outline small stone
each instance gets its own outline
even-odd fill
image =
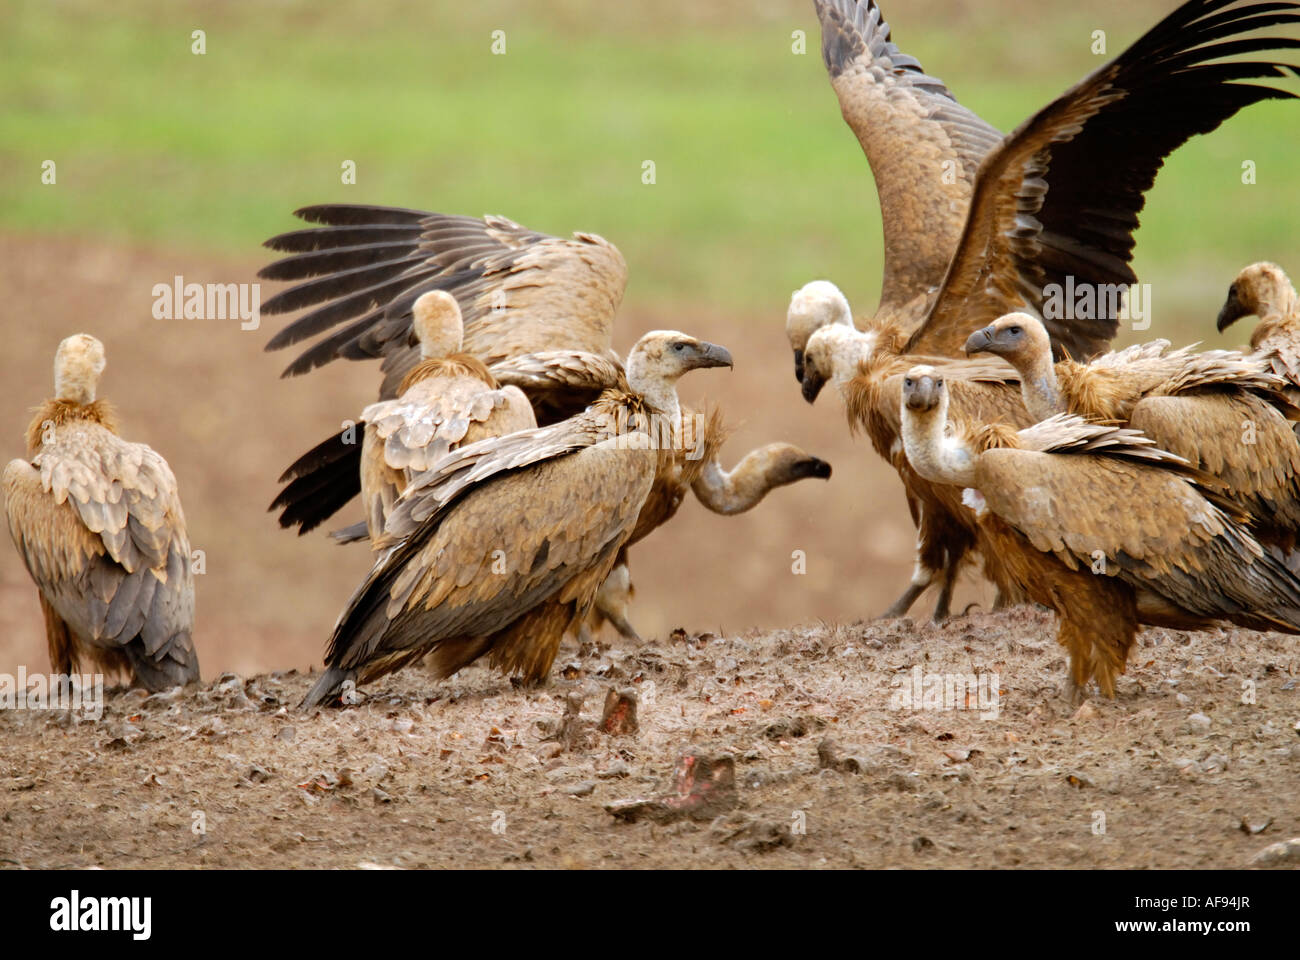
[[[400,734],[409,735],[413,729],[414,725],[414,721],[408,718],[395,718],[392,723],[392,730]]]
[[[285,725],[275,734],[275,739],[285,741],[292,741],[296,736],[296,728],[292,725]]]
[[[596,785],[595,781],[587,780],[568,787],[563,790],[565,794],[577,797],[588,796],[594,792]]]
[[[621,778],[629,776],[630,772],[628,765],[623,760],[617,760],[604,770],[597,773],[598,777],[604,779]]]
[[[1269,845],[1252,857],[1250,863],[1254,865],[1267,866],[1276,866],[1300,864],[1300,837],[1290,839],[1290,840]]]
[[[387,804],[392,802],[393,798],[387,792],[376,786],[371,788],[371,794],[376,804]]]
[[[1187,719],[1187,725],[1191,732],[1196,733],[1205,733],[1212,727],[1212,721],[1210,717],[1202,713],[1192,713]]]

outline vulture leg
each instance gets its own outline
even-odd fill
[[[644,641],[626,617],[634,589],[630,580],[630,573],[625,562],[621,562],[613,570],[598,591],[595,601],[595,608],[604,619],[611,623],[623,638],[640,643]]]
[[[932,619],[934,623],[941,623],[948,619],[950,615],[951,601],[960,566],[959,561],[954,560],[946,564],[942,572],[942,582],[939,597],[934,610]]]
[[[889,619],[905,616],[915,601],[933,581],[935,575],[934,571],[923,566],[918,560],[912,579],[909,585],[894,603],[881,615],[879,619]]]

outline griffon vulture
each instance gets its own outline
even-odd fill
[[[83,658],[105,672],[129,674],[133,682],[155,692],[199,679],[199,663],[193,643],[194,597],[190,547],[174,475],[165,460],[148,446],[121,439],[112,407],[95,396],[106,362],[102,343],[91,335],[79,334],[61,341],[54,361],[55,395],[38,407],[26,433],[27,457],[10,461],[3,476],[5,509],[12,539],[39,591],[52,670],[70,676]]]
[[[967,353],[992,353],[1012,363],[1020,374],[1022,398],[1033,419],[1040,421],[1062,412],[1123,424],[1141,431],[1159,446],[1224,482],[1235,502],[1249,514],[1257,537],[1288,552],[1295,549],[1300,531],[1300,448],[1291,419],[1300,416],[1284,393],[1286,382],[1274,374],[1268,358],[1225,351],[1169,350],[1168,341],[1157,341],[1102,355],[1086,365],[1067,359],[1053,363],[1048,332],[1035,316],[1014,312],[971,334],[965,346]]]
[[[1076,696],[1094,678],[1105,696],[1112,697],[1140,623],[1183,629],[1206,629],[1227,622],[1253,629],[1300,633],[1300,583],[1214,496],[1217,483],[1133,430],[1061,414],[1022,430],[949,420],[949,397],[943,377],[931,366],[912,367],[904,381],[901,414],[906,455],[917,471],[934,482],[967,490],[966,499],[995,548],[990,559],[1032,599],[1057,611],[1060,621],[1058,640],[1070,651],[1069,691]]]
[[[866,328],[875,334],[870,351],[910,356],[902,365],[876,362],[877,376],[894,376],[921,355],[955,356],[971,330],[1015,309],[1029,309],[1041,315],[1054,287],[1126,285],[1137,279],[1129,263],[1144,197],[1165,157],[1194,134],[1209,132],[1245,105],[1293,94],[1240,80],[1285,76],[1291,65],[1221,58],[1300,46],[1293,39],[1245,34],[1299,22],[1295,3],[1189,0],[1112,61],[1099,68],[1005,137],[960,105],[942,83],[896,48],[873,0],[817,0],[825,63],[846,121],[857,135],[871,164],[882,206],[886,258],[881,302]],[[1115,308],[1111,299],[1091,316],[1047,318],[1055,354],[1087,359],[1104,349],[1116,330]],[[840,330],[825,335],[815,322],[786,324],[807,399],[814,398],[826,373],[808,370],[807,357],[822,336],[845,340]]]
[[[366,683],[427,654],[437,676],[448,676],[485,654],[494,667],[536,683],[546,678],[564,632],[582,622],[633,530],[658,473],[659,445],[682,442],[676,380],[692,369],[731,365],[728,351],[677,332],[657,331],[644,335],[628,357],[626,390],[608,389],[587,410],[556,424],[481,441],[454,450],[411,484],[390,513],[377,563],[339,618],[326,655],[327,669],[302,702],[305,707],[337,696],[347,683]]]
[[[1243,268],[1230,286],[1227,297],[1217,319],[1217,329],[1222,332],[1238,319],[1253,314],[1260,319],[1251,335],[1250,344],[1257,354],[1267,358],[1274,372],[1289,383],[1288,396],[1300,406],[1300,307],[1294,287],[1282,268],[1271,262],[1259,262]]]

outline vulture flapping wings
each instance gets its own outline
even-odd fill
[[[910,339],[908,350],[953,355],[974,328],[1025,305],[1044,317],[1056,354],[1086,360],[1104,349],[1117,330],[1116,310],[1106,301],[1092,319],[1055,317],[1044,307],[1046,286],[1099,288],[1136,282],[1131,260],[1139,214],[1164,158],[1194,135],[1208,133],[1243,107],[1263,100],[1295,97],[1282,89],[1238,81],[1283,77],[1298,70],[1293,64],[1224,58],[1300,47],[1300,40],[1251,33],[1269,27],[1300,23],[1299,4],[1277,0],[1243,3],[1238,0],[1190,0],[1165,18],[1118,57],[1098,69],[1010,133],[981,163],[959,246],[927,318]]]

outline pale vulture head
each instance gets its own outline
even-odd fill
[[[436,290],[421,295],[413,304],[413,328],[420,345],[421,358],[425,360],[441,358],[460,352],[462,348],[464,331],[462,315],[456,299],[446,291]]]
[[[664,412],[676,412],[675,385],[680,377],[691,370],[710,367],[733,366],[732,357],[726,349],[718,345],[699,340],[681,332],[660,330],[645,333],[631,350],[626,367],[628,384],[632,390],[642,395],[655,407]]]
[[[904,376],[902,392],[902,404],[905,410],[917,414],[922,414],[943,409],[946,389],[943,378],[934,367],[927,365],[916,365],[909,369]]]
[[[1008,314],[970,335],[964,347],[966,355],[978,353],[989,353],[1003,357],[1020,371],[1030,370],[1038,363],[1051,360],[1051,345],[1050,338],[1044,326],[1038,319],[1027,313],[1018,312]]]
[[[791,484],[803,479],[812,478],[829,479],[833,470],[829,463],[819,458],[808,454],[797,446],[786,443],[773,443],[760,451],[763,470],[772,487]]]
[[[804,376],[804,357],[810,338],[822,327],[833,324],[841,324],[853,327],[851,309],[845,296],[833,283],[823,280],[817,280],[808,283],[793,293],[787,313],[786,332],[794,354],[796,379],[802,383]]]
[[[95,401],[98,382],[106,366],[105,350],[101,342],[89,334],[77,334],[64,339],[57,349],[54,366],[55,398],[86,405]]]
[[[1240,318],[1251,315],[1262,316],[1275,312],[1287,317],[1296,309],[1296,292],[1285,272],[1276,264],[1269,262],[1258,262],[1242,269],[1231,284],[1227,297],[1217,319],[1217,329],[1221,332]]]

